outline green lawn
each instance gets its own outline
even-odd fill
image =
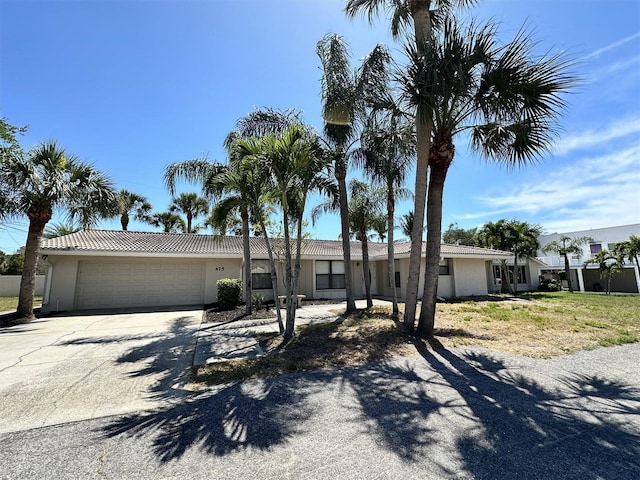
[[[0,297],[0,311],[7,311],[16,310],[18,302],[18,297]],[[34,299],[34,306],[39,307],[42,301],[42,297],[36,296]]]

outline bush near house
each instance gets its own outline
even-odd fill
[[[242,279],[233,279],[228,278],[224,279],[217,280],[217,292],[218,305],[221,310],[230,310],[235,308],[241,301],[242,283]]]

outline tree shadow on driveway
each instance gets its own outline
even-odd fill
[[[109,437],[125,435],[152,438],[152,449],[163,463],[180,458],[190,448],[198,447],[211,454],[219,456],[249,448],[268,450],[273,446],[287,442],[292,436],[305,434],[300,425],[313,414],[313,408],[304,400],[314,389],[313,384],[295,378],[275,378],[262,381],[241,382],[230,384],[195,394],[186,403],[175,405],[160,411],[131,415],[117,419],[102,430]]]

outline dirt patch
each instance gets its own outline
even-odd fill
[[[245,310],[245,306],[238,306],[232,310],[221,310],[217,306],[213,307],[205,308],[203,323],[225,323],[243,320],[249,320],[268,319],[277,317],[273,306],[259,310],[253,309],[251,315],[246,315]]]

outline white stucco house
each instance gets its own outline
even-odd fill
[[[550,242],[559,240],[562,235],[572,238],[589,237],[593,240],[585,244],[581,255],[574,255],[569,257],[572,282],[575,290],[584,291],[603,291],[606,281],[600,278],[596,264],[585,266],[585,262],[602,250],[607,250],[611,251],[616,243],[628,240],[631,235],[640,235],[640,224],[628,225],[552,234],[539,236],[541,248],[538,252],[537,260],[544,264],[538,268],[539,275],[554,276],[564,276],[564,257],[543,252],[542,249]],[[611,290],[615,292],[640,293],[640,273],[636,264],[627,261],[621,274],[611,277]]]
[[[217,280],[224,278],[243,278],[242,237],[229,236],[221,238],[207,235],[125,231],[87,230],[44,241],[41,253],[48,266],[42,312],[94,309],[209,304],[217,301]],[[484,295],[494,290],[493,262],[509,258],[511,253],[483,248],[442,244],[438,295],[444,297]],[[318,298],[345,299],[342,242],[327,240],[304,240],[303,245],[300,279],[300,293],[311,299]],[[410,242],[395,243],[396,280],[394,288],[388,281],[386,243],[370,243],[370,275],[373,295],[389,297],[395,287],[400,298],[405,298],[409,260]],[[263,293],[266,298],[272,298],[266,247],[263,238],[252,237],[250,241],[252,264],[252,283],[254,292]],[[364,297],[361,242],[351,242],[354,291],[356,296]]]

